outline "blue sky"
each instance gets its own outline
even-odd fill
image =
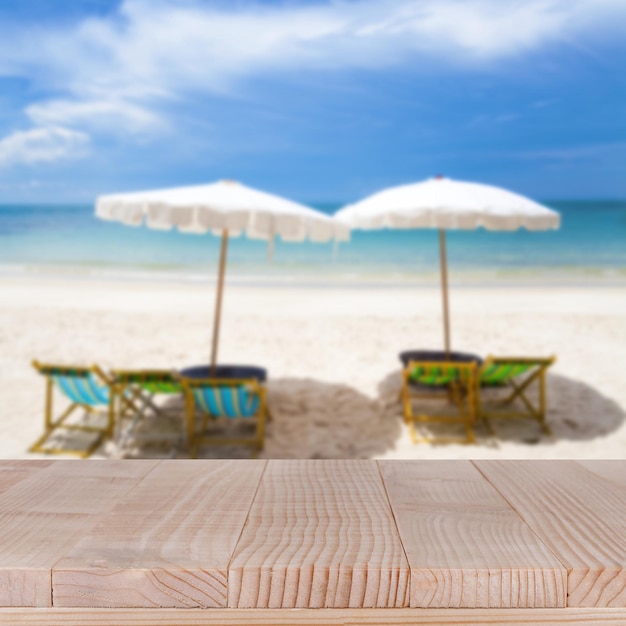
[[[436,174],[499,185],[538,199],[626,198],[626,2],[620,0],[381,0],[256,1],[74,0],[2,0],[0,7],[0,202],[91,202],[98,194],[192,184],[228,178],[306,202],[351,202],[387,186],[421,180]]]

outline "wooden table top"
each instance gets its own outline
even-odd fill
[[[361,609],[529,609],[626,607],[626,461],[278,461],[203,460],[125,461],[0,461],[0,607],[97,608]]]

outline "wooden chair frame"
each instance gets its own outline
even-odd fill
[[[477,377],[476,400],[476,413],[478,418],[484,420],[488,425],[491,418],[531,418],[536,420],[545,434],[552,435],[551,431],[546,422],[546,379],[547,369],[557,360],[554,356],[543,358],[521,357],[497,357],[489,356],[479,369]],[[533,368],[524,374],[505,379],[502,386],[509,391],[507,396],[497,401],[486,403],[483,398],[485,389],[496,388],[498,386],[484,385],[480,375],[491,365],[516,365],[520,364],[529,365]],[[535,405],[525,393],[534,385],[538,386],[538,401]],[[520,399],[526,410],[515,410],[510,407],[516,399]]]
[[[89,367],[75,367],[66,365],[42,364],[35,360],[32,364],[38,372],[46,377],[46,384],[44,418],[44,433],[30,446],[29,451],[33,452],[58,455],[65,454],[86,458],[90,456],[101,444],[103,440],[113,435],[114,421],[114,409],[111,399],[112,395],[110,391],[107,412],[107,421],[104,427],[93,426],[81,424],[67,424],[66,421],[77,408],[81,408],[88,413],[99,412],[94,406],[72,401],[69,407],[57,418],[53,418],[53,392],[54,382],[51,374],[92,374],[111,390],[112,379],[96,364]],[[97,434],[95,440],[86,448],[69,448],[45,447],[45,443],[59,428],[71,431],[80,431]],[[135,408],[132,401],[125,400],[122,406],[122,410],[131,410]]]
[[[180,376],[173,370],[154,369],[136,370],[131,369],[125,370],[117,369],[112,371],[112,402],[114,406],[114,415],[118,416],[115,427],[115,438],[120,447],[124,447],[129,437],[131,437],[140,421],[146,417],[146,413],[149,409],[156,415],[163,415],[166,411],[154,402],[154,396],[158,394],[183,394],[184,390]],[[137,409],[133,412],[119,412],[119,403],[124,399],[131,400]],[[145,387],[151,383],[156,384],[173,385],[173,390],[160,389],[152,392]],[[130,424],[123,430],[123,418],[130,418]],[[186,436],[186,425],[183,419],[181,436]],[[155,435],[150,435],[149,440],[163,439]],[[166,438],[171,440],[171,435]]]
[[[203,444],[208,445],[245,445],[252,447],[252,455],[255,459],[264,446],[265,424],[268,416],[266,396],[266,389],[255,378],[245,379],[197,379],[181,378],[185,393],[185,399],[188,441],[192,458],[197,458],[198,447]],[[238,387],[246,386],[250,392],[258,395],[259,403],[255,417],[238,417],[234,418],[214,416],[201,409],[203,419],[200,434],[196,430],[196,413],[198,409],[192,392],[193,388],[212,387]],[[254,435],[250,437],[232,438],[208,436],[204,434],[210,421],[227,420],[229,424],[235,420],[246,422],[256,419],[256,427]]]
[[[430,362],[410,361],[402,371],[403,381],[401,393],[403,406],[404,420],[408,426],[413,443],[475,443],[473,428],[476,416],[476,405],[475,396],[477,364],[473,362]],[[464,439],[452,437],[429,437],[419,436],[415,427],[417,423],[428,423],[460,424],[464,426],[466,435]],[[426,412],[414,413],[411,402],[413,398],[429,398],[444,399],[457,408],[454,413],[435,415]],[[452,379],[443,385],[424,385],[423,389],[413,384],[412,376],[416,368],[423,368],[428,372],[434,373]]]

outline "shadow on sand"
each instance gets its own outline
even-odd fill
[[[402,421],[395,402],[390,406],[378,398],[372,398],[345,384],[328,383],[310,379],[292,379],[284,378],[270,381],[268,399],[273,418],[268,428],[264,458],[368,458],[383,454],[393,448],[402,431]]]
[[[268,403],[272,416],[266,428],[265,448],[259,458],[275,458],[320,459],[327,458],[358,459],[384,455],[395,447],[403,432],[402,409],[399,397],[401,383],[400,370],[394,370],[378,384],[378,397],[372,398],[347,385],[300,378],[279,378],[268,381]],[[626,415],[619,405],[586,383],[560,375],[549,374],[547,380],[548,413],[546,419],[553,433],[551,437],[542,433],[537,423],[530,419],[491,419],[493,436],[481,425],[476,426],[477,445],[497,448],[499,443],[508,442],[531,445],[551,445],[560,440],[585,441],[608,435],[620,428],[626,419]],[[105,456],[133,458],[177,457],[184,458],[189,455],[183,428],[183,398],[171,397],[163,406],[172,412],[168,418],[145,418],[129,440],[130,444],[120,448],[112,444],[104,451]],[[225,446],[202,449],[198,455],[203,458],[250,458],[250,450],[244,447]]]
[[[495,437],[491,437],[483,427],[476,426],[477,444],[497,445],[497,441],[523,443],[531,445],[550,445],[559,440],[584,441],[606,436],[619,429],[626,419],[626,413],[615,401],[601,393],[587,383],[560,375],[548,373],[547,378],[547,397],[548,407],[546,420],[552,431],[552,436],[543,435],[538,424],[532,419],[494,419],[490,420]],[[386,405],[396,402],[398,414],[402,411],[398,398],[401,385],[401,370],[395,370],[384,378],[378,386],[379,398]]]
[[[268,381],[268,404],[272,416],[266,427],[265,448],[259,458],[321,459],[326,458],[358,459],[381,455],[393,448],[402,431],[402,423],[396,400],[390,407],[377,398],[371,398],[347,385],[323,382],[312,379],[278,378]],[[162,406],[172,415],[167,418],[145,417],[122,447],[111,443],[104,451],[105,455],[114,457],[137,458],[173,457],[184,458],[189,455],[182,427],[183,411],[182,398],[172,396]],[[203,458],[250,458],[250,451],[244,447],[222,446],[199,450],[199,456]]]

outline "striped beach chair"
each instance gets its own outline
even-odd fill
[[[169,396],[182,395],[184,390],[179,374],[170,370],[122,370],[116,369],[111,372],[113,382],[112,386],[113,394],[112,400],[115,415],[119,416],[116,422],[116,440],[120,448],[124,448],[130,437],[153,440],[172,440],[172,434],[153,432],[140,436],[136,434],[138,426],[145,418],[154,417],[165,417],[171,413],[183,413],[177,409],[169,410],[162,405],[158,405],[155,401],[156,396]],[[135,409],[131,412],[121,410],[121,403],[128,399],[133,402]],[[181,431],[177,436],[178,441],[186,436],[186,428],[183,420],[181,420]],[[169,454],[174,455],[175,449]]]
[[[255,379],[199,379],[183,378],[182,381],[185,392],[188,438],[192,456],[196,458],[198,449],[202,445],[242,445],[251,446],[255,458],[264,445],[265,422],[267,417],[266,395],[265,388]],[[219,436],[216,432],[219,428],[231,426],[235,423],[254,425],[252,434],[247,436]],[[196,416],[200,414],[201,425],[198,429]]]
[[[37,361],[33,361],[34,368],[46,378],[45,413],[44,418],[45,424],[44,433],[28,450],[32,452],[52,454],[69,454],[85,458],[91,455],[104,439],[112,435],[114,419],[113,408],[111,402],[111,382],[107,375],[97,366],[87,367],[79,367],[60,365],[42,364]],[[90,444],[83,448],[74,448],[60,447],[56,444],[48,445],[50,439],[57,436],[60,430],[71,431],[81,431],[94,434]],[[83,409],[88,418],[104,413],[106,417],[104,424],[92,424],[88,421],[68,422],[77,409]],[[57,417],[53,417],[53,397],[55,388],[70,401],[70,405]]]
[[[413,443],[421,443],[425,442],[436,443],[454,442],[473,443],[475,439],[473,428],[476,417],[476,405],[475,398],[477,367],[477,362],[431,362],[409,361],[403,370],[403,383],[401,392],[403,405],[404,419],[408,425]],[[424,423],[459,424],[463,426],[465,437],[439,436],[420,435],[416,426]],[[425,401],[420,403],[420,410],[416,411],[413,406],[413,399],[424,400],[443,400],[445,404],[443,410],[427,410]]]
[[[548,368],[556,361],[555,357],[542,358],[524,357],[497,357],[489,356],[478,370],[478,383],[476,397],[476,415],[487,422],[492,418],[532,418],[537,420],[543,432],[548,435],[552,433],[546,422],[546,375]],[[488,398],[497,394],[498,398]],[[500,389],[504,393],[496,393]]]

